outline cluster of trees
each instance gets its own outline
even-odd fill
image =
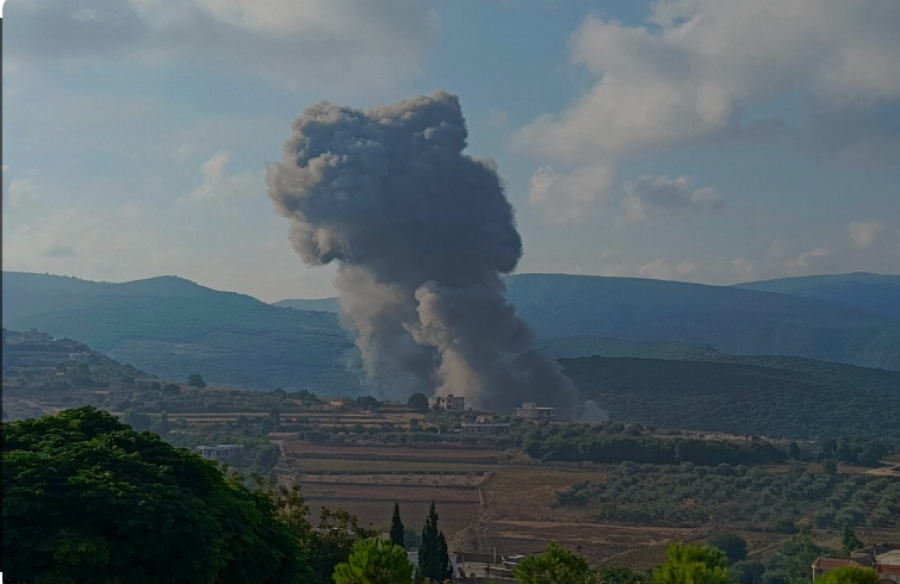
[[[760,357],[724,355],[700,356],[704,361],[590,357],[578,359],[561,359],[561,363],[584,397],[600,402],[614,419],[671,428],[682,428],[800,439],[870,436],[900,441],[900,425],[896,424],[895,412],[900,411],[900,372],[865,368],[792,357]]]
[[[820,456],[821,460],[836,460],[847,464],[873,467],[878,465],[880,460],[890,454],[894,449],[887,441],[880,439],[861,439],[823,440],[820,445],[821,449]]]
[[[315,526],[300,488],[282,486],[272,477],[221,470],[189,451],[172,447],[150,432],[137,432],[108,413],[87,407],[37,419],[2,424],[3,531],[1,569],[11,581],[100,583],[105,582],[150,582],[197,583],[243,582],[265,584],[314,584],[410,581],[414,573],[403,546],[406,534],[396,505],[392,538],[399,546],[375,539],[376,532],[359,526],[357,518],[345,511],[322,508]],[[421,534],[416,582],[446,581],[452,574],[445,536],[438,526],[438,515],[433,502]],[[382,579],[396,573],[404,575],[404,580]]]
[[[800,584],[810,581],[810,565],[813,559],[826,551],[813,544],[808,532],[802,532],[792,538],[772,559],[770,565],[733,559],[727,552],[712,543],[727,543],[733,553],[735,541],[743,542],[737,537],[726,533],[713,539],[710,546],[670,545],[666,552],[666,562],[645,576],[640,575],[622,567],[607,567],[598,571],[591,570],[583,557],[552,543],[544,554],[530,556],[515,567],[513,572],[517,584],[731,584]],[[878,576],[874,570],[854,567],[848,567],[830,571],[820,579],[823,584],[877,584]]]
[[[842,526],[884,528],[896,526],[900,521],[900,482],[894,479],[885,478],[871,479],[858,475],[849,477],[833,490],[813,517],[813,521],[816,526],[826,528],[834,528]]]
[[[9,352],[4,348],[3,363],[3,376],[9,386],[21,390],[34,390],[38,396],[42,390],[67,391],[106,389],[119,391],[130,389],[139,389],[137,379],[150,377],[148,374],[128,364],[121,364],[100,354],[92,354],[88,361],[60,360],[59,349],[54,350],[49,347],[37,347],[41,352],[30,354],[28,358],[23,357],[14,352],[21,346],[13,346]],[[76,347],[81,347],[89,353],[88,347],[73,343]]]
[[[248,583],[291,583],[309,579],[310,567],[288,525],[279,521],[273,500],[263,492],[250,489],[192,453],[172,447],[150,432],[137,433],[111,415],[88,407],[38,419],[3,424],[2,441],[3,530],[2,547],[2,569],[8,580],[18,582],[132,582],[213,583],[238,581]]]
[[[800,467],[792,467],[788,473],[771,473],[759,467],[721,465],[713,468],[686,463],[678,466],[639,465],[627,461],[610,472],[606,484],[581,482],[557,494],[557,503],[564,505],[588,508],[597,520],[659,525],[696,525],[711,522],[747,523],[751,525],[789,533],[795,530],[794,523],[809,504],[825,500],[839,482],[836,477],[822,473],[812,474]]]
[[[3,532],[2,569],[12,581],[141,582],[188,582],[311,583],[352,582],[354,548],[362,555],[373,549],[389,552],[409,565],[402,547],[399,553],[372,539],[376,532],[360,527],[356,518],[345,511],[322,509],[317,526],[310,521],[310,512],[299,489],[282,487],[274,479],[255,474],[245,476],[233,470],[224,474],[214,465],[185,450],[172,447],[151,432],[137,432],[107,413],[88,407],[38,419],[3,424]],[[450,573],[446,542],[433,504],[421,537],[419,579],[444,580]]]
[[[138,433],[107,413],[88,407],[38,419],[2,424],[2,509],[3,513],[2,570],[11,581],[96,583],[125,581],[139,584],[157,582],[214,584],[229,582],[271,584],[386,584],[443,582],[453,577],[446,543],[433,502],[422,531],[416,568],[408,562],[404,545],[407,534],[395,504],[390,541],[380,539],[345,511],[322,509],[315,527],[300,488],[282,486],[272,478],[221,471],[213,464],[187,451],[174,448],[149,432]],[[670,546],[665,564],[645,577],[614,566],[593,572],[583,558],[553,543],[544,554],[529,557],[513,569],[517,584],[789,584],[807,580],[812,559],[828,551],[815,545],[808,530],[799,533],[765,563],[746,559],[746,543],[734,534],[718,534],[709,540],[713,547]],[[699,471],[710,484],[723,475],[737,480],[734,485],[711,485],[710,490],[725,489],[736,500],[746,496],[733,488],[766,481],[755,469],[682,467],[681,473]],[[875,572],[854,569],[829,572],[824,584],[876,584]],[[778,488],[786,492],[816,491],[819,481],[797,470],[791,480]],[[848,526],[841,532],[845,552],[862,545]],[[630,476],[642,485],[646,489],[646,477]]]
[[[753,442],[745,446],[733,442],[676,438],[661,438],[620,426],[612,425],[600,426],[569,424],[564,426],[558,425],[538,425],[523,427],[519,437],[519,445],[530,457],[553,461],[588,461],[598,463],[617,463],[627,461],[656,464],[677,464],[688,462],[699,465],[742,464],[772,464],[784,461],[788,456],[785,452],[768,443]]]

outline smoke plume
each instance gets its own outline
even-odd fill
[[[366,110],[321,103],[307,109],[293,124],[293,136],[284,145],[282,161],[269,167],[267,175],[269,194],[281,214],[291,219],[290,240],[306,265],[339,264],[335,285],[341,292],[342,318],[355,335],[369,376],[392,383],[397,395],[414,393],[463,395],[471,406],[504,411],[527,400],[557,406],[570,415],[576,390],[555,361],[536,350],[531,330],[506,301],[501,276],[512,271],[522,255],[522,245],[510,206],[492,161],[479,160],[463,154],[468,134],[457,97],[443,91]]]

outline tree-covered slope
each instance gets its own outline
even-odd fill
[[[774,292],[828,301],[895,317],[900,317],[900,276],[865,273],[850,273],[852,274],[810,276],[753,282],[737,285],[741,288],[753,290]]]
[[[567,374],[575,383],[584,399],[594,399],[608,411],[613,421],[635,422],[667,427],[796,438],[862,436],[900,438],[900,372],[896,372],[786,357],[745,357],[720,354],[709,361],[685,361],[596,357],[560,360]]]
[[[36,328],[56,336],[77,338],[114,358],[154,372],[163,377],[181,379],[191,372],[200,372],[208,382],[268,390],[280,386],[286,389],[311,389],[322,393],[352,391],[356,383],[344,364],[352,357],[352,344],[332,314],[277,308],[244,295],[215,291],[182,279],[166,277],[120,284],[97,283],[44,275],[3,273],[3,325],[13,329]]]
[[[744,354],[785,354],[900,370],[900,296],[891,283],[900,277],[867,274],[859,276],[858,288],[870,291],[849,302],[838,293],[842,277],[822,276],[817,282],[828,286],[829,294],[808,290],[794,294],[795,283],[775,280],[770,291],[761,282],[738,287],[712,286],[658,280],[554,274],[520,274],[506,278],[508,299],[535,330],[545,347],[557,357],[597,355],[667,357],[666,353],[681,354],[713,349],[724,352]],[[276,305],[300,309],[337,311],[337,298],[313,300],[283,300]],[[614,346],[613,340],[653,344],[644,346]]]
[[[312,573],[293,531],[279,520],[278,510],[266,492],[246,489],[236,478],[225,476],[215,465],[188,451],[172,447],[152,433],[137,433],[108,413],[87,407],[37,419],[4,423],[2,434],[2,535],[2,567],[9,582],[36,582],[216,584],[230,582],[253,584],[293,584],[310,581]]]
[[[597,356],[610,357],[626,357],[652,359],[683,360],[702,359],[720,353],[708,344],[671,341],[633,341],[596,336],[582,336],[547,339],[542,339],[537,343],[541,349],[556,358],[573,358]]]
[[[345,364],[358,362],[353,345],[334,314],[327,311],[334,299],[317,301],[315,312],[272,306],[248,296],[209,289],[179,278],[167,277],[118,284],[91,282],[55,276],[4,272],[3,277],[3,326],[17,330],[36,328],[60,337],[76,338],[117,359],[169,378],[183,379],[190,372],[199,372],[210,382],[258,389],[308,389],[320,394],[356,392],[358,383]],[[543,347],[557,357],[600,355],[692,360],[718,351],[743,354],[783,354],[900,370],[900,320],[819,300],[751,290],[638,279],[531,274],[508,278],[509,297],[520,313],[536,329]]]
[[[900,370],[900,320],[867,311],[814,299],[745,289],[643,279],[539,274],[524,274],[507,279],[508,298],[543,339],[583,336],[599,336],[635,341],[662,340],[707,344],[722,352],[742,354],[783,354]]]

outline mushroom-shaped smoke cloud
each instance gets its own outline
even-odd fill
[[[267,169],[268,192],[280,213],[291,220],[291,243],[308,266],[338,262],[336,285],[340,291],[343,319],[354,334],[370,377],[390,381],[399,393],[462,394],[472,406],[504,411],[526,400],[555,405],[570,415],[577,391],[555,361],[536,350],[530,329],[505,300],[501,275],[513,271],[523,250],[510,205],[492,162],[464,155],[467,133],[458,98],[443,91],[364,111],[321,103],[307,109],[293,124],[293,135],[284,145],[283,160]]]

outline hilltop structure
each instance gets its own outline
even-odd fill
[[[467,435],[508,435],[510,432],[510,423],[506,422],[498,422],[494,420],[493,416],[478,416],[475,423],[466,423],[462,424],[462,432]]]
[[[552,407],[547,407],[539,406],[533,402],[524,402],[521,408],[514,408],[513,417],[536,421],[559,421],[560,417],[558,408]]]
[[[812,565],[812,571],[813,581],[833,569],[849,566],[871,568],[877,573],[880,581],[886,584],[900,584],[900,543],[882,543],[866,547],[851,553],[849,558],[844,558],[824,556],[816,558]]]
[[[442,409],[450,411],[465,411],[465,396],[455,396],[450,394],[446,396],[435,396],[430,399],[430,404],[433,409]]]
[[[234,465],[243,461],[244,446],[237,444],[224,444],[226,445],[206,446],[200,446],[197,448],[201,456],[205,459]]]

